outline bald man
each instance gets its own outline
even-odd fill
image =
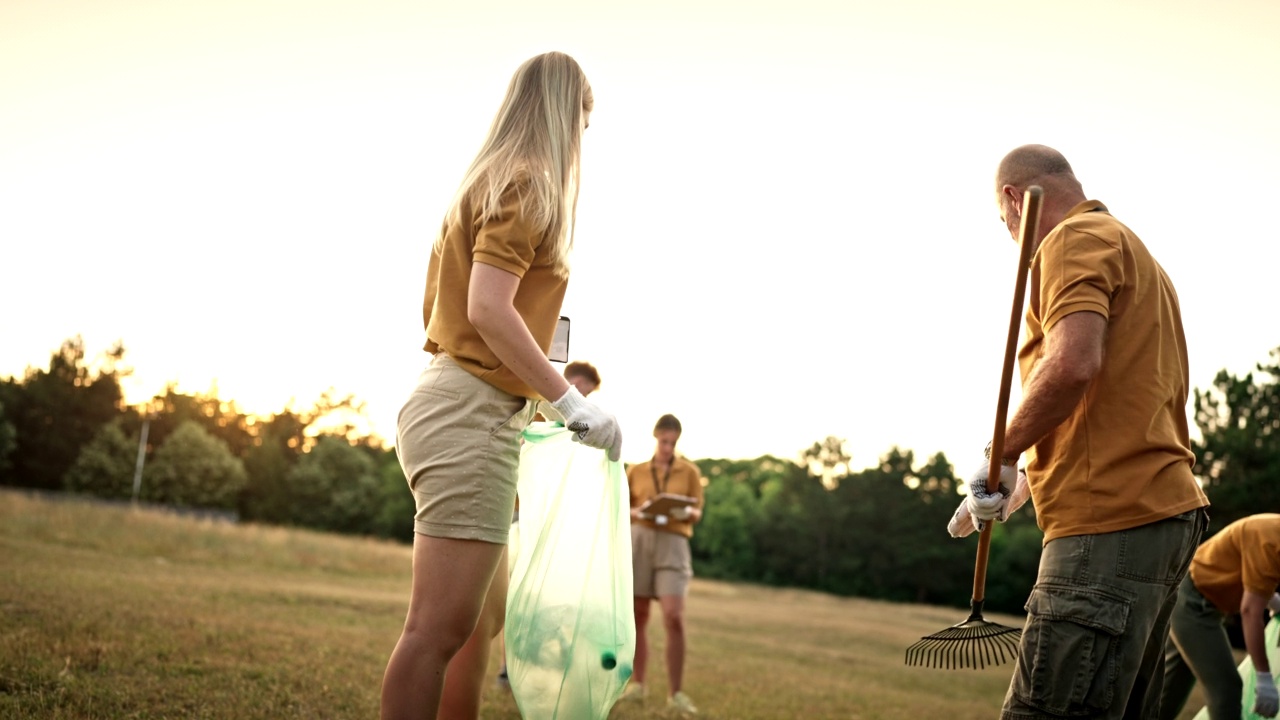
[[[1004,701],[1002,718],[1156,718],[1163,675],[1163,647],[1176,594],[1207,524],[1207,500],[1193,477],[1187,418],[1188,360],[1178,301],[1172,282],[1135,233],[1112,216],[1101,202],[1088,199],[1065,157],[1051,148],[1030,144],[1011,151],[998,166],[995,189],[1000,218],[1017,240],[1026,188],[1038,184],[1044,191],[1030,274],[1025,340],[1019,354],[1024,397],[1007,426],[1002,477],[1005,492],[986,494],[987,463],[970,480],[969,511],[980,521],[1004,520],[1022,454],[1028,451],[1027,482],[1045,540],[1037,580],[1030,596],[1017,667]]]

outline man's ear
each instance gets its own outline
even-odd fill
[[[1010,198],[1014,210],[1020,215],[1022,211],[1023,194],[1013,185],[1007,184],[1002,187],[1002,194]]]

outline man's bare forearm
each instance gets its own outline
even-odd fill
[[[1010,458],[1019,456],[1069,417],[1084,396],[1090,380],[1081,380],[1077,374],[1068,371],[1062,367],[1063,362],[1050,360],[1037,367],[1027,392],[1007,427],[1003,456]]]
[[[1246,590],[1242,599],[1241,608],[1241,627],[1248,655],[1252,659],[1255,669],[1261,672],[1270,672],[1265,643],[1266,607],[1270,596],[1256,593]]]
[[[1082,400],[1093,378],[1100,369],[1108,323],[1107,318],[1096,312],[1083,311],[1070,314],[1060,319],[1048,332],[1045,339],[1045,354],[1033,373],[1019,408],[1007,426],[1003,454],[1007,459],[1019,456],[1069,417]]]

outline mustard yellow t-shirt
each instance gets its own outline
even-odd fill
[[[1072,414],[1034,446],[1027,472],[1036,514],[1046,543],[1058,537],[1119,531],[1167,518],[1209,504],[1191,472],[1195,459],[1190,447],[1186,408],[1189,380],[1187,352],[1177,295],[1171,281],[1138,237],[1109,213],[1101,202],[1087,201],[1076,206],[1044,239],[1033,258],[1026,317],[1026,339],[1019,354],[1024,389],[1044,351],[1045,334],[1064,316],[1081,311],[1096,312],[1109,320],[1102,366]]]
[[[509,187],[502,196],[500,213],[496,217],[485,220],[479,217],[479,211],[469,202],[464,204],[460,216],[471,220],[464,224],[446,222],[442,230],[442,242],[436,243],[429,263],[423,313],[427,339],[424,349],[429,353],[445,352],[460,366],[477,377],[512,395],[537,399],[537,393],[501,363],[469,321],[467,311],[469,283],[473,263],[483,263],[513,273],[521,279],[512,304],[545,354],[550,348],[567,285],[567,278],[555,273],[555,263],[542,233],[532,228],[520,201],[521,195],[529,192],[528,182],[519,182]]]
[[[672,462],[669,473],[658,473],[651,460],[631,466],[626,472],[630,491],[630,507],[635,508],[659,494],[664,493],[689,496],[697,499],[696,508],[702,508],[704,495],[700,471],[694,463],[676,456]],[[655,521],[645,519],[632,521],[661,531],[676,533],[691,539],[693,532],[693,522],[670,519],[665,525],[658,525]]]
[[[1237,520],[1201,545],[1194,557],[1190,570],[1193,584],[1216,608],[1225,614],[1239,613],[1245,590],[1269,596],[1280,586],[1280,514],[1259,514]]]

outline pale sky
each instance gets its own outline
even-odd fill
[[[396,412],[425,361],[420,312],[428,251],[449,200],[484,134],[514,69],[532,54],[559,49],[578,58],[593,85],[597,105],[586,139],[574,268],[563,313],[572,318],[571,357],[596,363],[605,381],[599,399],[622,420],[626,461],[648,458],[656,417],[671,411],[685,424],[680,451],[691,457],[791,456],[827,434],[848,438],[855,468],[867,467],[895,443],[924,457],[941,450],[967,474],[990,435],[1017,254],[993,203],[992,172],[1004,152],[1028,141],[1051,145],[1067,155],[1086,190],[1141,236],[1179,288],[1190,349],[1192,385],[1206,388],[1219,368],[1245,373],[1280,343],[1275,280],[1280,248],[1272,217],[1280,182],[1280,4],[1270,0],[1034,3],[978,2],[441,2],[201,0],[45,3],[11,0],[0,7],[0,376],[43,365],[62,339],[82,333],[92,355],[123,338],[136,373],[125,389],[139,403],[173,380],[187,393],[211,388],[249,412],[272,413],[295,399],[305,406],[328,387],[365,399],[375,431],[393,439]]]

